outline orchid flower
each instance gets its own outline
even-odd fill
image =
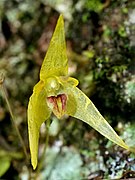
[[[92,102],[81,90],[76,87],[78,84],[78,80],[74,78],[68,76],[68,61],[66,53],[66,48],[63,17],[64,16],[60,15],[53,35],[47,52],[40,71],[40,81],[34,86],[33,93],[30,98],[28,106],[28,123],[29,139],[31,158],[31,162],[34,170],[37,166],[38,148],[39,133],[41,124],[50,118],[52,111],[56,117],[60,119],[65,114],[76,118],[83,121],[88,124],[104,136],[113,142],[126,149],[130,149],[124,142],[116,133],[100,113]]]

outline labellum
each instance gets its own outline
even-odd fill
[[[67,96],[64,94],[60,94],[56,96],[53,96],[47,97],[47,102],[48,106],[52,109],[53,113],[58,117],[56,118],[60,118],[65,114],[67,101]]]

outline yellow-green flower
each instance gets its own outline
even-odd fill
[[[103,117],[91,101],[81,90],[76,87],[78,84],[78,80],[68,76],[68,61],[66,53],[66,48],[64,28],[64,24],[62,15],[60,15],[53,35],[47,52],[40,71],[40,80],[34,87],[32,96],[30,98],[28,108],[28,123],[29,139],[31,158],[31,162],[34,169],[37,167],[38,148],[39,132],[41,124],[49,118],[52,112],[58,117],[56,118],[61,118],[65,114],[72,116],[85,122],[91,126],[99,132],[110,140],[122,147],[126,149],[130,149],[116,133],[113,129]]]

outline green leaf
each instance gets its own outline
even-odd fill
[[[1,157],[0,160],[0,177],[2,177],[6,172],[9,168],[11,163],[11,158],[7,157],[3,156],[5,157]]]
[[[116,133],[113,129],[104,118],[97,109],[90,99],[80,90],[76,87],[73,87],[68,85],[67,89],[68,97],[69,97],[67,107],[67,114],[74,117],[79,119],[83,121],[88,124],[104,136],[115,143],[122,147],[126,149],[130,149],[129,148],[124,142]]]
[[[66,51],[65,35],[64,28],[63,16],[61,14],[57,22],[57,23],[53,36],[52,36],[50,44],[48,49],[44,60],[40,71],[40,79],[44,81],[46,78],[47,77],[55,75],[56,76],[64,76],[68,74],[68,61]]]

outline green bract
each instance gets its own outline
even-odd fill
[[[39,131],[41,124],[49,118],[52,112],[59,118],[60,118],[65,114],[75,117],[85,122],[91,126],[99,132],[110,140],[122,147],[126,149],[130,149],[117,134],[99,112],[97,109],[87,96],[80,90],[76,87],[78,84],[78,80],[68,76],[68,62],[66,52],[66,47],[64,29],[64,24],[62,15],[60,15],[53,35],[47,52],[40,71],[40,81],[35,85],[32,96],[30,98],[28,108],[28,122],[29,140],[31,156],[31,160],[33,168],[35,169],[37,165],[38,147]]]

